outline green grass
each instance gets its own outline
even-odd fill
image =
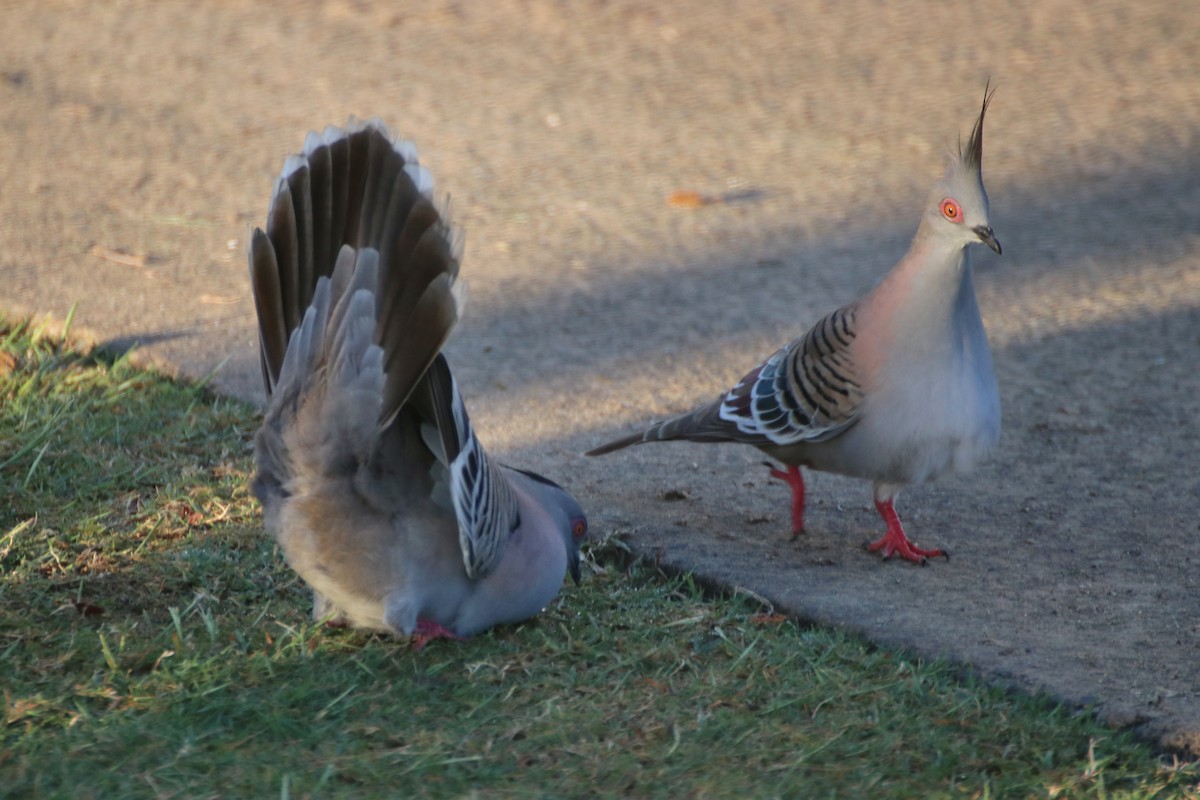
[[[571,587],[536,620],[459,643],[437,641],[418,653],[398,640],[315,625],[308,619],[309,595],[261,532],[258,508],[246,489],[256,412],[236,402],[0,321],[0,674],[4,712],[0,744],[0,795],[23,797],[741,797],[1006,797],[1171,798],[1200,796],[1200,768],[1157,757],[1144,744],[1052,702],[983,686],[949,666],[883,650],[841,633],[805,628],[769,613],[749,598],[707,598],[688,577],[669,577],[628,558],[615,538],[590,548],[591,572],[582,588]]]

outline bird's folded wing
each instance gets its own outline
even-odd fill
[[[422,426],[422,435],[446,473],[438,478],[449,483],[449,499],[457,519],[464,566],[469,577],[478,579],[488,574],[497,562],[510,535],[521,522],[517,500],[507,479],[497,464],[488,457],[472,428],[462,399],[444,356],[439,354],[426,372],[422,382],[424,396],[414,398],[432,424]]]
[[[856,422],[862,398],[859,376],[851,354],[851,346],[855,338],[855,306],[851,305],[836,310],[819,321],[803,336],[778,351],[748,374],[724,397],[719,409],[719,418],[737,427],[740,440],[755,444],[787,445],[825,441],[843,432]]]

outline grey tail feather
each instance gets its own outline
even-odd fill
[[[637,444],[643,443],[649,441],[646,437],[649,432],[649,430],[626,436],[592,449],[585,453],[586,456],[598,456],[607,454]]]
[[[692,411],[654,424],[640,432],[623,437],[585,452],[586,457],[604,455],[637,444],[661,441],[681,440],[699,442],[724,442],[737,440],[734,427],[719,418],[720,399],[712,404],[703,406]]]
[[[383,350],[387,376],[379,425],[386,426],[397,414],[441,348],[458,318],[459,306],[455,285],[459,264],[450,229],[434,205],[408,146],[395,146],[384,125],[371,122],[308,137],[302,156],[289,158],[273,195],[265,231],[255,229],[249,253],[251,280],[259,322],[261,361],[268,396],[276,389],[291,333],[299,327],[320,277],[331,276],[333,306],[338,307],[349,283],[371,290],[375,297],[375,340]],[[351,279],[358,251],[378,251],[378,277],[367,287]]]

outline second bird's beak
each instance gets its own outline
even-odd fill
[[[581,585],[580,560],[577,552],[569,556],[569,561],[568,570],[576,586]]]
[[[986,245],[998,255],[1002,252],[1001,246],[999,242],[996,238],[990,226],[979,225],[973,229],[980,241]]]

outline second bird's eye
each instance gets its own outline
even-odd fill
[[[957,202],[950,198],[945,198],[941,204],[941,212],[947,219],[953,222],[962,222],[962,211]]]

